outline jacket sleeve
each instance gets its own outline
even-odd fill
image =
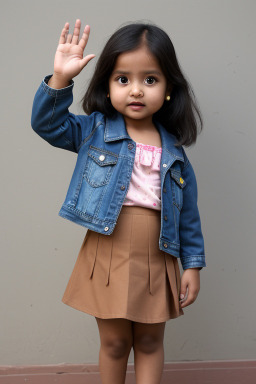
[[[180,243],[181,245],[180,258],[183,269],[199,267],[201,269],[206,266],[205,260],[204,241],[201,228],[201,222],[197,203],[198,195],[196,177],[193,169],[184,151],[185,161],[182,176],[186,183],[186,185],[183,191],[183,206],[180,213]]]
[[[74,82],[72,81],[69,87],[58,89],[54,89],[48,86],[48,82],[52,75],[45,77],[38,89],[35,96],[32,109],[31,124],[34,131],[45,140],[54,146],[78,153],[79,147],[83,139],[91,133],[90,120],[88,116],[80,116],[70,113],[68,109],[73,100],[73,93],[72,93]]]

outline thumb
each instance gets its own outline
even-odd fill
[[[183,300],[185,298],[187,290],[187,284],[181,281],[180,296],[180,300]]]
[[[88,55],[85,57],[80,61],[81,69],[81,70],[87,65],[89,61],[93,59],[96,55],[92,54],[91,54],[89,55]]]

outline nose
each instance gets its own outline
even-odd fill
[[[137,83],[132,83],[131,86],[130,92],[130,96],[137,97],[141,97],[143,96],[143,92],[139,84],[136,82]]]

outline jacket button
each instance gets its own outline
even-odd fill
[[[109,229],[109,227],[105,227],[104,230],[104,231],[108,231]]]
[[[163,164],[164,169],[166,166],[167,168],[167,164]]]
[[[128,149],[131,149],[129,150],[133,149],[134,145],[131,143],[128,144]]]
[[[105,156],[103,155],[102,154],[99,158],[100,161],[104,161],[105,160]]]
[[[167,221],[167,216],[165,214],[164,219],[165,220]]]
[[[169,246],[165,243],[163,244],[164,248],[167,248]]]
[[[122,192],[124,189],[125,191],[125,186],[123,184],[121,187]]]

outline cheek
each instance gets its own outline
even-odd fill
[[[110,99],[113,106],[119,105],[118,104],[118,102],[119,100],[116,94],[117,93],[110,92]]]
[[[151,94],[150,100],[151,104],[156,106],[157,107],[161,107],[164,102],[165,98],[165,90],[160,89],[155,92]]]
[[[111,86],[109,91],[111,103],[117,105],[121,104],[124,98],[124,96],[123,91],[118,88],[112,87]]]

